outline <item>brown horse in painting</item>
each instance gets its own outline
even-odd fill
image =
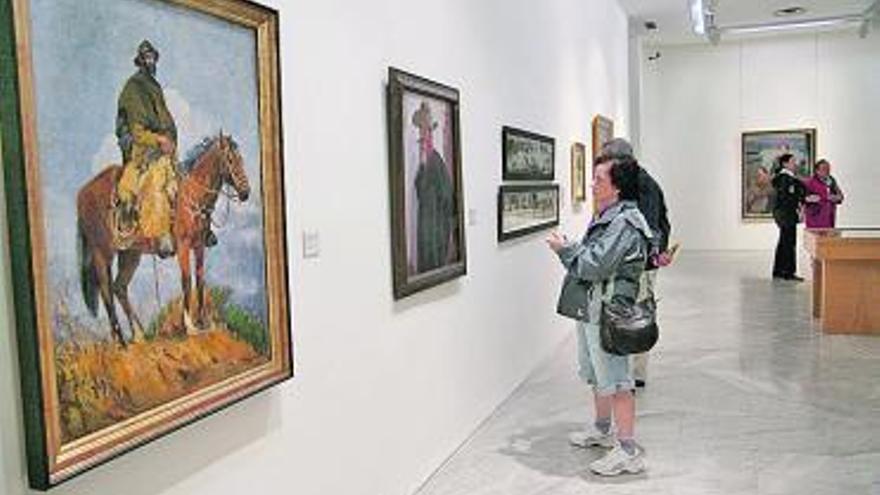
[[[224,187],[229,184],[235,192],[228,195],[240,201],[247,201],[250,191],[241,156],[234,140],[221,132],[218,136],[204,140],[196,149],[193,157],[185,162],[174,204],[172,234],[181,271],[183,310],[183,323],[190,331],[191,313],[196,315],[195,326],[202,326],[205,322],[205,240],[211,221],[211,214],[220,194],[225,193]],[[99,293],[110,321],[112,336],[119,344],[126,345],[115,310],[114,296],[118,299],[127,317],[133,338],[140,338],[143,334],[143,327],[128,298],[128,287],[139,264],[142,254],[157,254],[154,242],[136,242],[125,249],[118,249],[114,244],[112,218],[114,189],[121,170],[119,165],[111,165],[97,175],[78,192],[77,201],[80,282],[84,300],[92,315],[96,317]],[[195,262],[196,300],[191,302],[192,272],[191,255]],[[112,271],[112,263],[118,257],[115,280]]]

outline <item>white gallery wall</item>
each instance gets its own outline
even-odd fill
[[[281,53],[286,195],[296,378],[105,465],[58,488],[56,494],[196,495],[253,494],[411,494],[569,333],[571,325],[553,313],[562,270],[543,242],[543,233],[499,245],[496,240],[496,197],[501,178],[501,125],[510,125],[557,137],[556,180],[562,187],[563,230],[579,235],[587,221],[587,209],[573,211],[569,199],[569,148],[574,139],[589,144],[591,118],[598,112],[614,118],[619,132],[626,133],[628,116],[627,19],[615,0],[503,0],[426,2],[419,0],[272,1],[281,14]],[[397,302],[392,299],[385,84],[390,65],[457,87],[461,92],[462,148],[467,229],[468,276]],[[0,494],[27,494],[14,324],[9,264],[8,235],[4,201],[0,223]],[[320,256],[302,259],[302,231],[318,233]]]
[[[876,30],[865,40],[852,31],[780,36],[740,41],[723,41],[719,46],[693,45],[649,47],[647,53],[661,52],[660,60],[648,61],[642,56],[641,149],[643,160],[664,186],[674,229],[673,235],[688,249],[773,249],[778,234],[773,223],[748,223],[740,220],[741,182],[741,133],[745,131],[813,127],[817,129],[817,155],[833,162],[833,173],[839,180],[848,198],[839,212],[838,226],[880,225],[880,164],[875,145],[880,132],[880,32]]]

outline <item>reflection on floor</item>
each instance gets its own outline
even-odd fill
[[[569,447],[565,435],[591,418],[591,399],[575,376],[573,336],[499,408],[494,416],[423,486],[418,495],[529,494],[793,494],[880,494],[880,337],[824,336],[810,320],[810,284],[768,280],[773,255],[765,253],[685,253],[674,266],[662,271],[660,279],[661,340],[652,355],[647,388],[637,394],[637,440],[646,448],[648,468],[644,474],[605,479],[589,473],[587,466],[600,452]]]

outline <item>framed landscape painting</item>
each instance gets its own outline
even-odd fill
[[[502,130],[502,143],[503,163],[502,174],[503,180],[535,180],[550,181],[554,180],[555,156],[555,142],[554,138],[515,128],[504,126]]]
[[[389,171],[391,214],[393,285],[394,298],[399,299],[464,275],[466,271],[466,249],[464,223],[459,107],[459,91],[453,88],[394,68],[388,68],[387,105],[389,144]]]
[[[795,129],[789,130],[755,131],[742,133],[741,182],[741,210],[743,219],[753,221],[771,221],[775,192],[771,182],[772,177],[777,171],[779,157],[787,153],[793,154],[798,164],[797,175],[802,178],[807,178],[812,175],[816,157],[816,129]]]
[[[571,149],[571,185],[572,203],[579,203],[584,201],[586,197],[586,165],[585,147],[583,143],[573,143]]]
[[[242,0],[3,0],[0,4],[0,123],[11,254],[30,485],[44,490],[112,458],[292,376],[292,366],[281,147],[277,12]]]
[[[555,183],[545,185],[504,185],[500,186],[498,198],[498,228],[497,232],[499,242],[522,236],[558,225],[559,221],[559,187]]]

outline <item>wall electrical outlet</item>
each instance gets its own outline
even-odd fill
[[[320,240],[318,231],[314,230],[305,230],[302,235],[303,241],[303,258],[318,258],[320,254]]]
[[[477,210],[473,208],[471,208],[467,210],[467,224],[470,226],[475,226],[477,223]]]

